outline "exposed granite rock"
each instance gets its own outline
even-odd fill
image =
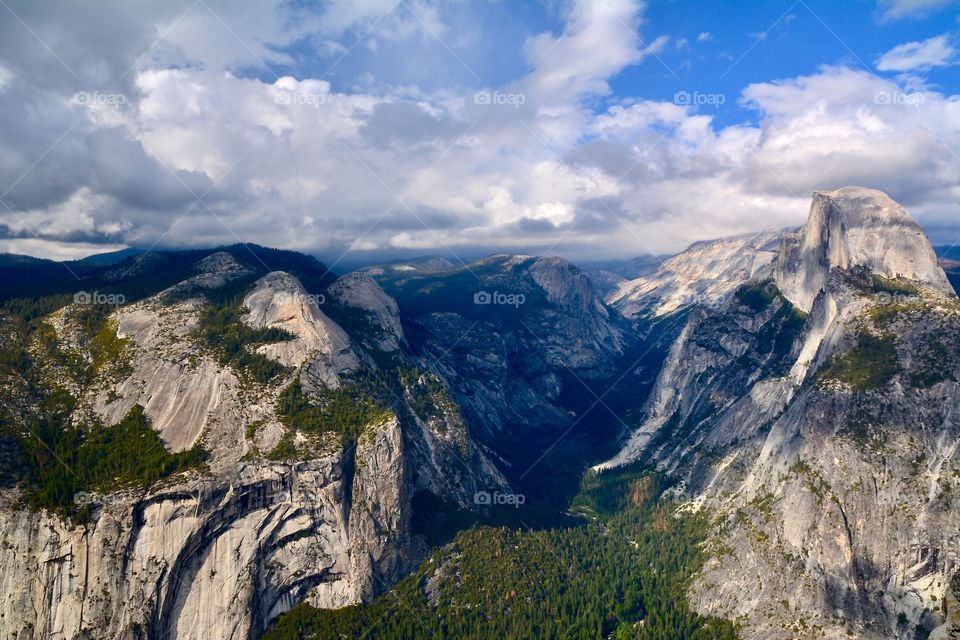
[[[869,272],[890,278],[903,278],[925,284],[940,293],[951,295],[953,291],[925,234],[901,206],[880,191],[858,187],[848,187],[831,192],[814,194],[808,220],[799,233],[787,235],[781,247],[777,262],[776,281],[784,295],[797,306],[809,312],[819,292],[826,286],[830,271],[835,268],[850,269],[857,266],[866,268]]]
[[[696,309],[672,350],[647,405],[645,422],[607,467],[643,459],[679,479],[694,508],[707,507],[718,517],[710,544],[711,558],[691,588],[690,599],[698,611],[743,621],[745,638],[841,637],[914,639],[942,622],[941,603],[960,556],[960,506],[955,497],[960,488],[960,305],[946,283],[927,241],[898,205],[879,193],[857,188],[815,196],[810,220],[801,233],[784,239],[774,280],[770,277],[717,305]],[[875,289],[873,276],[881,276],[908,294],[894,296]]]
[[[431,415],[418,416],[406,394],[365,427],[355,446],[326,432],[305,458],[276,463],[263,457],[288,431],[276,413],[276,397],[295,375],[303,376],[306,391],[352,384],[350,374],[372,361],[359,345],[371,342],[364,335],[356,339],[319,309],[322,297],[309,295],[297,279],[286,272],[271,272],[256,282],[244,301],[250,326],[282,328],[294,339],[259,349],[262,354],[299,370],[268,384],[253,383],[221,363],[196,333],[198,317],[206,304],[200,292],[253,272],[226,252],[209,255],[197,265],[197,275],[157,295],[113,311],[105,330],[114,330],[122,345],[117,361],[97,372],[94,380],[72,386],[79,396],[78,415],[90,410],[112,425],[139,402],[170,450],[183,450],[200,441],[208,452],[208,469],[177,475],[150,489],[120,491],[91,498],[92,516],[85,525],[75,525],[57,515],[23,509],[16,490],[0,491],[0,636],[19,639],[256,638],[272,618],[305,599],[317,607],[339,607],[369,599],[388,588],[413,567],[425,549],[411,529],[413,494],[426,489],[447,501],[469,508],[478,488],[508,490],[508,484],[471,438],[456,404],[441,392]],[[336,289],[337,303],[376,317],[396,348],[407,348],[397,324],[396,305],[367,277],[344,280]],[[48,320],[66,349],[89,362],[88,344],[78,338],[69,307]],[[50,368],[47,375],[66,375]]]
[[[277,328],[293,334],[295,339],[259,346],[258,352],[287,366],[297,367],[309,359],[313,361],[312,371],[328,386],[337,386],[342,375],[357,368],[360,363],[351,347],[349,337],[344,330],[320,310],[316,296],[311,296],[296,278],[284,272],[272,272],[260,279],[254,288],[243,300],[248,313],[244,320],[254,328]]]
[[[250,638],[260,633],[270,619],[305,598],[320,607],[344,606],[384,588],[371,586],[372,575],[386,586],[395,580],[405,561],[395,538],[406,531],[403,520],[409,517],[402,492],[402,451],[397,445],[396,422],[377,429],[358,458],[374,464],[352,477],[345,471],[348,461],[341,455],[293,464],[243,464],[231,478],[198,478],[146,494],[128,492],[99,497],[91,524],[74,528],[55,517],[16,509],[9,504],[0,510],[0,534],[5,555],[0,570],[3,637],[18,638]]]
[[[960,573],[956,573],[951,580],[949,587],[945,593],[942,604],[942,611],[946,620],[944,624],[934,630],[929,636],[929,640],[956,640],[960,639]]]
[[[664,261],[656,272],[623,283],[607,297],[607,302],[629,318],[644,316],[658,317],[673,313],[695,304],[715,306],[722,304],[737,287],[749,281],[765,278],[771,274],[783,231],[751,234],[695,243],[683,252]]]
[[[354,272],[339,278],[328,290],[328,294],[334,299],[344,305],[366,311],[373,319],[378,330],[375,335],[369,336],[375,347],[388,352],[395,351],[406,343],[396,301],[385,293],[371,276],[363,272]]]
[[[492,447],[506,436],[525,437],[532,431],[547,433],[567,427],[575,420],[561,404],[562,394],[583,394],[582,381],[620,376],[619,362],[636,341],[624,319],[611,312],[594,293],[588,277],[563,259],[496,254],[458,268],[402,269],[396,265],[367,269],[398,302],[414,350],[426,365],[446,381],[474,429],[474,435]],[[517,304],[475,304],[474,296],[480,293],[522,296]]]

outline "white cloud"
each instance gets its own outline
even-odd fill
[[[0,66],[0,92],[2,92],[11,82],[13,78],[12,72],[8,69],[1,65]]]
[[[876,63],[877,69],[881,71],[890,71],[905,72],[917,70],[921,71],[935,67],[948,66],[957,63],[956,51],[949,42],[947,34],[945,34],[922,41],[906,43],[895,47],[881,56]]]
[[[702,32],[698,34],[697,39],[698,42],[707,42],[712,40],[712,35],[708,32]]]
[[[878,0],[878,8],[881,13],[881,19],[885,21],[894,20],[908,17],[911,18],[917,18],[922,17],[956,3],[956,0]]]
[[[90,88],[66,75],[41,86],[20,81],[47,82],[52,75],[22,73],[39,56],[12,57],[0,46],[15,78],[0,95],[0,123],[32,121],[31,127],[4,126],[0,144],[0,182],[10,184],[63,134],[63,138],[5,199],[19,214],[0,217],[7,247],[35,250],[34,232],[62,253],[70,243],[151,244],[206,246],[243,240],[334,255],[341,251],[513,249],[564,254],[571,257],[623,256],[675,250],[694,240],[802,222],[811,191],[858,183],[887,190],[920,218],[945,226],[960,197],[955,178],[960,172],[960,116],[957,97],[928,90],[908,94],[906,86],[842,66],[826,67],[810,75],[750,85],[741,93],[742,106],[757,111],[757,122],[725,126],[710,116],[711,110],[640,98],[602,101],[614,76],[668,45],[666,36],[641,39],[642,5],[621,1],[572,4],[561,32],[529,38],[523,52],[532,69],[528,77],[489,88],[489,102],[474,100],[475,84],[444,84],[440,89],[388,84],[371,76],[346,87],[316,73],[243,75],[242,68],[258,57],[226,45],[209,49],[163,43],[135,67],[120,88],[130,101],[121,106],[70,104],[70,97]],[[334,4],[312,29],[327,41],[340,29],[366,29],[388,8],[387,3]],[[283,64],[283,52],[264,53],[300,34],[284,30],[272,7],[258,15],[269,25],[252,47],[273,65]],[[383,44],[393,37],[421,42],[425,32],[403,27],[413,16],[397,13],[374,31]],[[130,24],[146,44],[100,53],[103,67],[123,69],[131,51],[142,52],[156,31]],[[409,4],[442,30],[441,14],[429,15],[427,5]],[[257,31],[242,19],[236,29]]]
[[[563,102],[587,94],[605,94],[609,92],[607,80],[622,69],[641,60],[644,54],[639,48],[640,42],[637,29],[640,18],[641,5],[631,0],[604,0],[596,2],[579,0],[570,7],[565,30],[560,36],[544,33],[530,39],[526,45],[526,57],[534,67],[525,84],[540,102]],[[659,44],[658,48],[665,44],[665,40]]]
[[[81,242],[66,242],[50,241],[33,238],[22,238],[18,239],[0,239],[0,253],[8,253],[26,255],[58,261],[77,260],[91,255],[121,250],[128,247],[121,244],[117,245]]]

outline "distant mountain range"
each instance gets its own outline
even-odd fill
[[[501,637],[508,620],[534,634],[566,631],[578,637],[663,637],[681,625],[695,638],[851,637],[872,639],[950,636],[957,602],[951,584],[959,557],[960,407],[960,250],[935,251],[905,209],[878,191],[850,188],[815,195],[804,228],[699,242],[675,256],[578,267],[558,258],[497,254],[464,264],[430,256],[373,265],[339,276],[311,256],[246,244],[201,250],[123,251],[65,263],[0,255],[0,636],[20,638],[231,638],[375,635],[373,612],[400,638],[434,634],[466,624],[483,637]],[[327,617],[324,610],[371,602]]]

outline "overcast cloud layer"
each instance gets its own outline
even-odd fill
[[[699,95],[693,86],[670,101],[615,94],[610,84],[624,69],[659,63],[665,48],[704,46],[714,38],[706,31],[681,41],[647,20],[645,4],[628,0],[581,1],[550,8],[556,28],[511,37],[507,66],[468,55],[493,27],[477,21],[470,30],[455,20],[450,6],[414,1],[334,2],[314,12],[277,0],[237,3],[5,2],[0,19],[0,250],[66,258],[121,246],[207,246],[244,241],[313,252],[334,260],[351,248],[351,256],[409,251],[450,256],[495,249],[557,254],[576,259],[622,257],[675,251],[695,240],[802,223],[813,191],[856,184],[880,188],[905,204],[938,244],[958,241],[960,190],[960,97],[926,80],[928,72],[957,65],[957,26],[922,40],[902,43],[873,60],[851,55],[802,75],[749,84],[730,94]],[[882,0],[874,10],[876,22],[917,19],[949,2]],[[753,116],[727,124],[708,107],[716,99],[738,104]],[[312,53],[322,53],[323,64],[311,64]]]

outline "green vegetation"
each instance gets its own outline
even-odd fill
[[[438,377],[381,357],[378,368],[359,371],[344,378],[342,387],[317,389],[308,398],[298,377],[278,395],[276,410],[278,417],[290,432],[268,456],[274,459],[287,459],[295,456],[296,450],[292,438],[292,432],[311,434],[336,433],[342,443],[355,443],[365,427],[389,416],[397,400],[404,396],[420,418],[443,417],[444,410],[455,411],[459,416],[459,409]]]
[[[107,427],[92,415],[78,422],[71,421],[78,402],[61,384],[65,379],[49,379],[50,373],[41,373],[45,367],[52,365],[57,374],[84,388],[100,370],[122,375],[128,366],[126,357],[129,341],[117,337],[117,327],[108,317],[113,308],[106,305],[75,305],[67,311],[71,321],[79,328],[81,342],[85,340],[92,362],[60,344],[54,329],[43,318],[72,301],[68,296],[52,296],[38,299],[13,299],[5,301],[2,311],[9,334],[5,336],[0,369],[5,374],[17,376],[21,390],[36,402],[37,412],[17,415],[14,410],[22,401],[22,397],[9,401],[0,414],[0,431],[15,450],[16,477],[24,487],[24,501],[29,507],[48,509],[79,521],[88,515],[88,506],[76,497],[91,492],[106,492],[129,487],[145,487],[180,471],[201,466],[205,455],[200,447],[174,454],[168,452],[159,436],[151,427],[140,405],[134,406],[118,424]],[[39,346],[34,356],[27,347],[32,344]]]
[[[292,432],[287,432],[280,440],[271,451],[267,453],[267,458],[271,460],[280,461],[295,459],[298,454],[294,441],[294,436]]]
[[[77,402],[69,390],[83,392],[97,379],[127,376],[130,341],[117,337],[117,328],[109,316],[116,308],[105,304],[71,305],[78,290],[115,295],[129,303],[160,292],[196,274],[196,263],[213,252],[205,251],[155,252],[110,265],[70,263],[70,270],[54,262],[0,267],[0,375],[5,383],[0,388],[0,482],[22,482],[26,504],[82,519],[87,509],[73,502],[76,493],[109,491],[123,487],[146,486],[184,469],[201,466],[204,453],[199,446],[187,452],[169,454],[137,406],[117,426],[104,426],[93,415],[76,419]],[[223,363],[229,364],[254,381],[272,381],[285,368],[253,352],[250,348],[291,337],[283,331],[257,331],[242,325],[242,295],[255,279],[267,271],[264,263],[295,274],[310,292],[321,292],[335,279],[322,264],[303,255],[248,245],[238,245],[223,249],[250,268],[252,274],[214,290],[192,290],[190,295],[205,294],[211,307],[202,314],[199,333]],[[77,330],[77,349],[62,343],[47,316],[70,305],[64,312],[69,327]],[[121,399],[108,388],[108,402]]]
[[[941,382],[955,380],[953,372],[953,363],[956,357],[950,348],[944,336],[933,334],[924,336],[924,340],[914,346],[915,359],[909,377],[910,384],[917,388],[929,388]]]
[[[900,278],[893,279],[880,276],[875,274],[871,274],[870,289],[874,294],[885,294],[893,296],[898,296],[911,297],[920,295],[920,290],[915,284],[908,280]]]
[[[242,303],[245,292],[251,286],[250,278],[242,278],[230,282],[222,287],[204,292],[209,301],[209,306],[200,314],[198,332],[205,342],[214,350],[221,365],[230,367],[260,384],[267,384],[280,375],[289,372],[288,368],[258,353],[253,349],[260,345],[282,342],[294,338],[290,333],[277,328],[254,329],[243,322],[241,317],[247,312]]]
[[[64,297],[63,306],[71,301],[73,294],[80,290],[123,295],[128,303],[153,295],[196,274],[196,263],[219,250],[225,252],[255,273],[259,277],[272,270],[285,271],[297,277],[310,293],[320,293],[337,278],[315,258],[291,251],[272,249],[246,243],[210,249],[173,251],[153,250],[144,254],[128,257],[115,264],[100,264],[85,260],[62,263],[38,260],[20,264],[0,263],[0,301],[7,301],[15,298]]]
[[[200,446],[178,453],[168,452],[159,436],[151,427],[142,407],[135,405],[117,425],[108,427],[96,422],[86,425],[70,425],[62,413],[34,423],[21,437],[27,465],[25,502],[36,508],[45,508],[80,519],[85,515],[84,503],[75,499],[84,492],[107,492],[129,487],[147,487],[161,479],[184,470],[201,466],[206,455]],[[60,396],[61,403],[69,403],[71,399]]]
[[[424,372],[417,367],[410,369],[398,369],[399,381],[409,405],[420,419],[425,420],[443,417],[446,412],[457,415],[463,420],[458,407],[446,387],[437,375]],[[441,421],[440,428],[445,429],[446,423]]]
[[[788,357],[797,341],[802,335],[807,318],[807,314],[794,306],[784,299],[781,307],[777,311],[772,320],[764,325],[757,334],[755,353],[764,358],[764,376],[779,376],[786,375],[792,364],[792,359]]]
[[[635,463],[610,472],[597,473],[591,470],[586,473],[581,480],[580,491],[573,501],[571,511],[594,517],[608,518],[636,506],[648,505],[659,496],[663,489],[658,475],[651,474],[646,466]]]
[[[756,335],[756,348],[749,350],[739,359],[738,366],[744,370],[751,371],[761,368],[764,377],[785,375],[792,364],[790,355],[797,340],[801,335],[807,319],[807,313],[793,306],[781,293],[776,284],[769,280],[749,283],[738,288],[734,295],[739,303],[755,313],[760,313],[779,301],[779,306],[768,321],[762,325]]]
[[[94,334],[89,346],[93,362],[93,368],[96,372],[108,370],[117,378],[124,378],[130,374],[131,368],[126,356],[131,341],[117,336],[118,328],[115,321],[105,319],[99,330]]]
[[[910,309],[908,305],[900,303],[892,303],[874,306],[868,310],[867,314],[873,325],[878,329],[882,331],[888,330],[894,322]]]
[[[896,350],[896,342],[892,335],[883,334],[879,336],[864,330],[858,334],[855,346],[845,354],[833,358],[819,374],[819,380],[836,380],[850,385],[859,391],[884,387],[901,371]]]
[[[283,424],[291,430],[312,433],[336,432],[343,442],[355,442],[365,426],[388,415],[388,410],[378,404],[366,386],[362,384],[345,386],[337,389],[325,389],[314,398],[308,399],[304,394],[300,380],[296,379],[279,394],[276,407],[277,414]]]
[[[384,330],[372,317],[370,312],[364,309],[345,305],[331,299],[327,299],[322,308],[323,313],[333,320],[351,336],[355,336],[363,340],[368,344],[384,336]]]
[[[577,507],[603,517],[582,526],[534,531],[490,526],[460,532],[449,546],[436,550],[418,571],[369,605],[324,611],[302,604],[280,617],[264,639],[375,637],[385,639],[516,639],[541,638],[675,640],[729,640],[737,637],[735,628],[730,622],[696,616],[685,603],[689,580],[706,560],[700,543],[709,524],[704,516],[673,517],[674,504],[659,500],[659,480],[636,468],[586,476]]]
[[[34,364],[28,352],[29,345],[35,340],[40,348],[46,363],[59,367],[77,384],[84,386],[92,382],[96,373],[107,369],[119,375],[127,370],[127,349],[130,341],[117,337],[117,324],[109,319],[109,315],[115,308],[107,305],[76,305],[64,312],[66,319],[79,330],[80,340],[93,360],[90,364],[80,352],[65,349],[60,345],[56,330],[46,321],[45,316],[62,308],[71,301],[66,296],[53,296],[48,298],[8,300],[0,310],[0,316],[9,321],[10,334],[0,352],[0,367],[7,367],[23,375],[36,375],[31,369]]]
[[[742,286],[735,291],[735,296],[739,303],[747,307],[756,312],[761,311],[767,307],[780,296],[780,291],[773,282],[767,281],[765,282],[751,282]]]

